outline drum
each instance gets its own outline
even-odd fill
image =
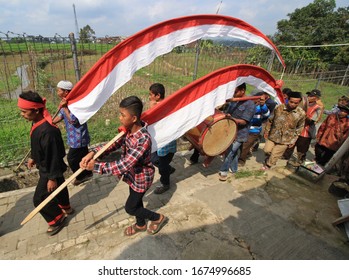
[[[215,156],[221,154],[228,149],[235,139],[237,131],[237,126],[234,120],[218,110],[216,110],[214,115],[207,118],[201,123],[197,126],[187,132],[186,132],[185,136],[192,145],[204,155],[211,156]]]

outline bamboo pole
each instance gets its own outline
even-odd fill
[[[80,168],[79,169],[54,191],[43,201],[21,222],[21,225],[23,225],[33,218],[42,208],[46,206],[48,202],[49,202],[60,192],[81,173],[85,169]],[[104,144],[103,148],[96,153],[93,158],[94,160],[98,158],[101,155],[116,141],[124,135],[124,132],[120,132],[111,140],[105,145]]]

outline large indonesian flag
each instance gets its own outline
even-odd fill
[[[256,66],[243,64],[223,68],[209,74],[191,83],[174,93],[152,108],[143,113],[142,119],[149,124],[148,129],[153,139],[153,145],[152,150],[154,151],[162,147],[173,140],[177,139],[183,135],[189,130],[201,123],[204,119],[214,114],[215,108],[225,103],[227,99],[232,98],[236,87],[243,83],[249,84],[271,95],[278,101],[283,101],[283,97],[280,88],[280,82],[275,80],[267,71],[262,68]]]
[[[220,15],[195,15],[177,18],[162,22],[137,33],[120,43],[104,55],[83,77],[75,86],[67,97],[68,105],[71,112],[79,119],[80,123],[84,123],[97,112],[113,93],[130,80],[133,74],[138,70],[148,65],[159,56],[168,53],[177,46],[188,44],[204,37],[228,37],[235,38],[262,45],[270,49],[275,52],[280,62],[285,67],[284,61],[275,45],[262,33],[258,29],[239,19]]]

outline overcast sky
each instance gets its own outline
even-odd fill
[[[238,18],[252,25],[268,36],[276,33],[277,22],[282,19],[287,19],[287,14],[291,13],[297,8],[301,8],[313,2],[312,0],[195,0],[0,0],[0,32],[0,37],[9,31],[19,34],[38,35],[53,37],[56,33],[64,38],[71,32],[76,33],[76,29],[73,6],[74,3],[77,16],[78,27],[82,28],[88,24],[96,33],[97,37],[111,36],[116,35],[129,36],[150,26],[165,20],[182,16],[198,14],[215,14],[219,8],[219,14]],[[337,0],[337,8],[349,6],[348,0]]]

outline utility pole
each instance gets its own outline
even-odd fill
[[[75,4],[73,4],[74,15],[75,21],[76,34],[75,38],[78,39],[79,39],[79,31],[77,19],[75,7]]]

